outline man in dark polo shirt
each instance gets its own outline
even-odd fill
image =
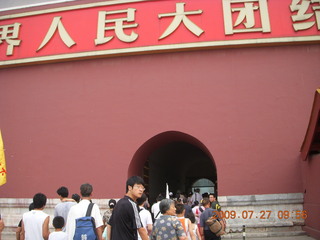
[[[224,229],[224,225],[222,221],[222,220],[218,214],[218,211],[211,208],[211,203],[209,199],[207,198],[203,198],[202,203],[202,204],[205,208],[205,210],[200,216],[200,235],[204,237],[204,240],[221,240],[221,238],[220,236],[216,236],[205,223],[208,218],[214,216],[221,224],[223,229]]]
[[[138,176],[133,176],[128,179],[126,185],[126,189],[127,193],[124,197],[118,201],[116,206],[114,209],[110,219],[108,223],[108,240],[137,240],[138,236],[137,231],[143,240],[149,240],[146,230],[143,226],[140,219],[138,207],[136,203],[136,200],[141,197],[145,189],[144,186],[144,182],[142,178]]]

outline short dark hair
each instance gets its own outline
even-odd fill
[[[184,205],[179,203],[175,205],[176,209],[176,214],[182,214],[185,209]]]
[[[80,196],[76,193],[74,194],[72,194],[72,199],[74,199],[78,204],[80,200]]]
[[[57,190],[57,194],[62,197],[64,198],[68,197],[69,193],[68,188],[63,186],[61,187]]]
[[[54,217],[53,221],[53,225],[55,229],[59,229],[63,228],[65,224],[64,219],[62,216],[58,216]]]
[[[210,204],[210,202],[209,198],[203,198],[202,201],[202,205],[205,206],[209,204]]]
[[[91,193],[92,195],[93,188],[91,184],[87,183],[83,184],[80,187],[80,192],[83,198],[84,197],[90,197]]]
[[[39,209],[45,206],[46,204],[47,199],[46,195],[45,195],[42,193],[38,193],[34,195],[33,199],[34,209]]]
[[[34,210],[34,203],[32,203],[34,202],[30,203],[29,207],[29,211]]]
[[[141,197],[136,200],[136,201],[139,206],[144,203],[147,199],[147,197],[145,193],[143,193]]]
[[[161,193],[157,196],[156,200],[159,201],[163,200],[164,198],[164,197]]]
[[[133,187],[136,184],[140,184],[144,186],[145,184],[143,179],[139,176],[133,176],[129,178],[126,183],[126,191],[127,193],[129,189],[128,188],[129,186]]]
[[[115,199],[110,199],[108,205],[110,209],[112,209],[116,206],[116,202],[117,203]]]

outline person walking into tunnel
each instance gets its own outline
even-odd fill
[[[146,200],[147,202],[147,198],[146,194],[143,194],[140,199],[139,197],[137,200],[137,203],[139,207],[139,213],[143,226],[147,231],[148,235],[150,235],[152,230],[153,223],[151,213],[144,207]],[[138,239],[141,240],[140,234],[138,234]]]
[[[196,240],[201,240],[201,236],[199,230],[198,225],[196,221],[195,215],[192,212],[186,217],[190,219],[191,223],[191,229],[193,232],[196,238]]]
[[[151,212],[153,216],[154,221],[155,220],[158,219],[161,215],[160,208],[160,204],[161,200],[165,199],[164,198],[162,194],[161,193],[157,196],[156,200],[157,202],[153,204],[151,208]]]
[[[224,229],[224,225],[222,219],[220,219],[216,211],[211,208],[211,204],[209,199],[208,198],[204,198],[202,201],[203,206],[205,207],[205,211],[201,214],[200,219],[200,233],[203,238],[204,236],[203,240],[220,240],[221,238],[220,236],[216,236],[210,229],[208,225],[207,227],[206,220],[214,216],[221,224],[222,225],[222,229]]]
[[[193,214],[194,214],[196,219],[196,223],[200,229],[200,217],[202,213],[203,211],[204,213],[205,208],[201,205],[203,204],[199,204],[196,200],[195,205],[192,209]]]
[[[183,197],[182,202],[185,210],[185,214],[184,217],[188,217],[186,216],[189,215],[191,212],[192,214],[192,208],[188,205],[187,200],[187,198],[185,197]]]
[[[194,234],[192,230],[191,221],[187,218],[185,217],[185,213],[186,211],[183,204],[176,204],[176,214],[178,219],[182,225],[187,236],[187,239],[190,240],[194,240],[196,239]]]
[[[199,188],[196,188],[195,187],[194,192],[191,198],[191,205],[193,205],[195,201],[201,202],[202,198],[201,193],[200,195],[200,190]]]
[[[139,214],[139,210],[137,205],[136,200],[141,197],[145,189],[144,186],[144,182],[142,178],[138,176],[132,176],[127,180],[126,185],[126,195],[121,199],[117,203],[114,209],[110,219],[107,225],[108,240],[138,240],[138,232],[142,240],[149,240],[146,229],[143,226]]]
[[[177,219],[176,214],[175,202],[173,200],[169,199],[162,199],[159,206],[162,214],[155,222],[153,228],[152,232],[151,237],[152,240],[160,240],[164,239],[177,240],[186,240],[186,234],[180,221]]]

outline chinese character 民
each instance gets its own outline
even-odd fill
[[[106,43],[110,41],[113,37],[114,36],[105,37],[105,31],[110,30],[114,30],[116,35],[118,39],[124,42],[131,42],[135,41],[138,37],[138,34],[133,31],[132,31],[130,35],[127,35],[124,31],[124,29],[137,27],[138,25],[137,23],[129,24],[124,24],[124,22],[131,22],[135,21],[135,13],[136,9],[132,8],[129,8],[125,10],[120,10],[105,12],[107,11],[101,11],[99,12],[97,37],[95,40],[95,44],[97,45]],[[107,19],[107,16],[114,14],[122,14],[124,13],[128,16],[126,17],[119,18],[113,19]],[[114,26],[109,26],[107,25],[114,22]]]
[[[8,45],[6,53],[7,56],[9,56],[13,55],[13,47],[15,46],[19,46],[21,42],[21,40],[17,39],[18,37],[19,31],[21,24],[19,23],[15,23],[13,24],[0,26],[0,44],[2,44],[4,40],[5,41],[6,41]]]
[[[187,16],[188,15],[202,14],[202,10],[192,11],[186,12],[184,11],[184,7],[185,3],[176,3],[176,13],[174,13],[158,14],[159,18],[166,17],[175,17],[169,26],[161,36],[159,39],[162,39],[168,36],[176,30],[181,23],[182,21],[189,31],[190,31],[194,34],[199,37],[204,31],[189,19]]]
[[[75,44],[76,44],[70,36],[64,27],[61,21],[61,17],[54,17],[54,18],[46,35],[42,42],[37,50],[38,51],[42,49],[50,40],[53,36],[56,31],[58,30],[58,32],[62,40],[69,48]]]
[[[315,21],[310,20],[314,15],[315,14],[318,30],[320,30],[320,0],[292,0],[290,7],[291,12],[297,12],[296,15],[292,15],[291,17],[293,22],[293,27],[295,31],[305,30],[310,28],[315,25]],[[312,6],[312,8],[310,8],[312,3],[316,3],[319,5]],[[312,9],[313,11],[314,12],[308,11]]]
[[[268,9],[267,0],[223,0],[223,10],[224,14],[225,34],[227,35],[231,35],[235,33],[252,32],[271,32],[271,30]],[[256,26],[255,11],[259,11],[260,15],[261,26]],[[234,24],[233,20],[233,14],[238,14],[238,15]],[[242,23],[245,28],[235,28],[241,25]]]

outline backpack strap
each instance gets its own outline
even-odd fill
[[[200,205],[199,209],[202,213],[204,211]]]
[[[90,203],[87,210],[86,214],[86,218],[87,217],[91,216],[91,214],[94,203]]]
[[[160,212],[160,209],[159,212],[156,214],[155,219],[159,216]]]

